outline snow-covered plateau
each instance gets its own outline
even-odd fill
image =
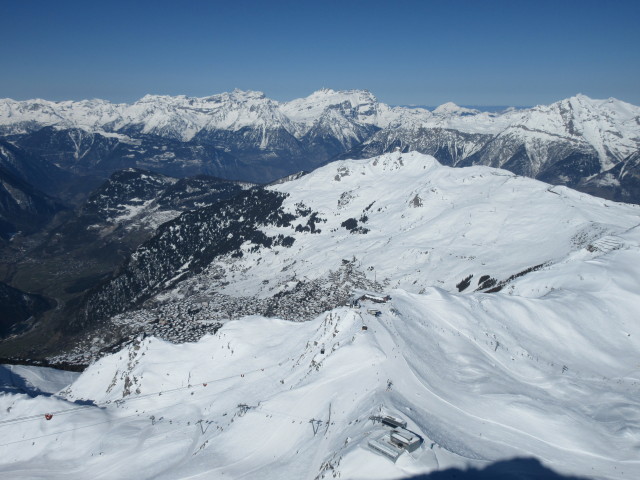
[[[222,328],[196,342],[176,344],[154,337],[141,338],[118,352],[98,359],[76,378],[51,377],[48,388],[40,388],[34,368],[14,371],[0,399],[0,476],[19,479],[121,478],[400,479],[438,472],[496,472],[495,478],[552,478],[615,479],[640,479],[640,268],[640,207],[608,201],[487,167],[447,168],[423,154],[395,152],[371,159],[334,162],[300,178],[267,188],[285,197],[280,208],[294,218],[289,224],[256,223],[265,237],[291,236],[293,243],[268,247],[248,241],[214,260],[208,268],[164,290],[151,290],[186,271],[198,258],[185,256],[177,271],[166,270],[172,257],[161,256],[167,276],[146,287],[159,310],[196,297],[202,310],[214,305],[213,293],[252,303],[294,295],[300,317],[285,319],[254,315],[222,320]],[[199,216],[197,225],[187,225],[188,213],[170,222],[162,235],[176,239],[171,250],[177,256],[196,227],[204,232],[220,212],[210,208],[211,217]],[[350,287],[351,303],[334,305],[305,322],[305,302],[317,302],[312,290],[345,288]],[[163,243],[142,246],[132,257],[154,259]],[[385,438],[419,438],[419,448],[412,450]],[[407,425],[395,428],[379,421],[388,414]],[[119,321],[145,317],[144,310],[119,314]],[[382,443],[395,461],[371,447]],[[359,280],[339,274],[346,266]],[[375,293],[356,289],[357,285],[377,289]]]

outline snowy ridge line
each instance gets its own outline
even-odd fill
[[[212,380],[207,380],[199,381],[183,387],[178,387],[171,389],[157,391],[139,395],[133,397],[114,400],[109,400],[79,407],[57,411],[50,411],[37,414],[0,421],[0,427],[7,425],[11,425],[28,421],[40,419],[48,414],[55,415],[63,415],[77,412],[82,410],[94,408],[106,407],[112,404],[120,405],[134,401],[139,400],[153,396],[176,392],[193,388],[198,384],[202,384],[204,389],[204,384],[214,383],[224,381],[235,378],[239,375],[244,375],[266,370],[277,366],[281,366],[281,361],[280,363],[233,375]],[[63,397],[55,397],[63,400]],[[175,406],[178,404],[166,406]]]

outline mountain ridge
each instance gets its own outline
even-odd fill
[[[105,168],[104,175],[129,166],[151,169],[170,175],[204,173],[232,179],[266,183],[301,170],[310,170],[337,158],[371,157],[399,148],[405,151],[415,150],[434,155],[444,164],[459,166],[480,164],[504,168],[519,174],[577,188],[589,181],[590,194],[601,188],[605,196],[612,185],[599,185],[597,176],[626,161],[629,156],[640,150],[640,107],[614,99],[594,100],[581,94],[551,104],[501,112],[485,112],[446,103],[431,111],[420,108],[392,107],[380,102],[370,91],[322,89],[304,98],[281,102],[270,99],[262,92],[237,90],[205,97],[147,95],[132,104],[115,104],[102,100],[52,102],[41,100],[14,101],[9,99],[0,100],[0,133],[36,155],[48,141],[53,151],[61,151],[57,166],[78,171],[91,170],[92,162]],[[634,190],[620,187],[615,195],[628,201],[639,202]],[[87,131],[86,153],[79,153],[81,136],[74,131]],[[43,128],[55,129],[37,139],[26,141]],[[76,164],[69,163],[69,152],[73,150]],[[89,142],[95,138],[99,141],[94,147]]]

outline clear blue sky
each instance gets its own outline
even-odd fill
[[[278,0],[174,1],[131,1],[0,0],[0,97],[62,99],[103,98],[114,101],[132,102],[147,93],[204,96],[237,88],[259,90],[276,99],[285,100],[305,96],[322,87],[368,89],[385,103],[435,105],[448,101],[469,105],[529,105],[549,103],[581,92],[594,98],[614,97],[639,105],[640,101],[640,0],[434,1]]]

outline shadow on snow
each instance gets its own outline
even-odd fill
[[[406,480],[522,480],[587,480],[587,477],[567,476],[557,473],[541,464],[537,459],[531,458],[515,458],[513,459],[496,462],[481,469],[471,468],[464,470],[453,468],[421,475],[406,478]]]

